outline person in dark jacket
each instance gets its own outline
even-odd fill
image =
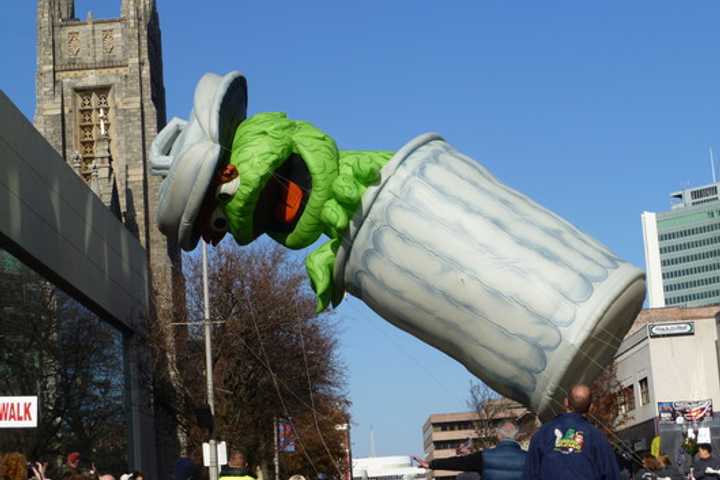
[[[685,478],[680,472],[678,468],[672,461],[668,455],[661,455],[657,458],[661,465],[661,469],[658,473],[658,476],[662,478],[669,478],[672,480],[681,480]]]
[[[619,480],[619,470],[613,449],[604,435],[584,418],[592,403],[591,389],[585,385],[576,385],[571,388],[564,404],[567,412],[544,424],[532,438],[528,453],[524,478],[528,480]]]
[[[200,477],[200,469],[191,459],[186,457],[182,457],[176,462],[174,472],[175,472],[174,476],[175,480],[198,480]]]
[[[480,473],[482,480],[522,480],[523,468],[525,463],[526,453],[515,440],[518,433],[518,427],[512,422],[504,422],[496,431],[498,442],[494,448],[485,449],[484,451],[472,453],[468,455],[434,460],[428,462],[416,459],[421,467],[437,470],[470,471]]]
[[[698,445],[698,452],[693,462],[692,470],[695,480],[708,479],[720,479],[720,461],[712,455],[712,446],[709,444],[703,443]]]
[[[633,478],[636,480],[666,480],[664,476],[661,476],[662,463],[652,454],[648,453],[644,455],[642,462],[642,468],[637,472]],[[668,476],[668,480],[670,480]]]
[[[219,479],[234,480],[254,480],[254,478],[251,474],[246,459],[245,454],[238,450],[232,450],[229,459],[228,464],[222,467],[219,477]]]
[[[621,452],[615,451],[616,458],[619,468],[619,476],[620,480],[632,480],[633,463],[632,456],[627,452]]]

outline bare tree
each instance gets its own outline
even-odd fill
[[[520,430],[518,439],[521,443],[529,439],[537,428],[538,423],[536,417],[526,408],[517,402],[501,396],[485,384],[471,382],[470,393],[468,405],[476,413],[478,418],[475,422],[475,430],[477,437],[474,442],[475,449],[483,449],[493,447],[497,444],[496,429],[501,423],[509,420],[515,422]]]
[[[215,437],[227,441],[230,447],[244,450],[250,463],[259,466],[267,476],[274,456],[273,422],[276,417],[290,418],[298,435],[296,454],[282,454],[283,473],[300,473],[314,477],[320,472],[338,476],[344,468],[341,436],[335,429],[335,424],[348,422],[349,403],[345,391],[344,367],[337,354],[336,326],[332,316],[314,314],[314,294],[309,290],[303,265],[289,257],[287,251],[275,246],[261,246],[242,248],[222,246],[213,250],[209,258],[210,315],[213,326],[213,370],[215,390]],[[187,436],[190,453],[200,447],[208,435],[198,424],[195,411],[206,404],[204,346],[201,326],[187,328],[176,327],[175,334],[185,336],[184,341],[174,343],[178,368],[154,371],[173,373],[175,379],[153,378],[155,393],[167,409],[175,412],[177,422]],[[201,323],[203,315],[201,265],[197,258],[190,258],[187,270],[188,321]],[[167,361],[167,332],[157,326],[154,331],[155,362]]]
[[[627,409],[622,407],[625,402],[622,385],[617,378],[616,364],[613,362],[606,368],[594,382],[591,387],[593,394],[593,403],[588,415],[589,419],[593,424],[604,432],[613,443],[617,443],[618,438],[617,434],[632,418]]]
[[[468,401],[468,407],[472,409],[477,415],[478,419],[474,422],[474,426],[477,437],[473,442],[474,450],[488,448],[494,446],[496,442],[494,431],[497,423],[497,416],[501,408],[498,402],[501,397],[493,390],[483,383],[475,383],[471,381],[470,392],[470,397]]]

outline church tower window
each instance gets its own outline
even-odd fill
[[[93,163],[98,154],[97,148],[97,141],[101,138],[111,140],[110,129],[110,121],[111,109],[109,99],[110,92],[108,88],[95,88],[97,89],[81,90],[76,92],[77,113],[76,118],[76,129],[77,133],[75,146],[82,158],[80,172],[84,179],[88,180],[91,174]]]

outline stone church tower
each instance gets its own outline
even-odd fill
[[[166,122],[166,116],[159,20],[155,0],[120,0],[120,18],[94,19],[90,13],[85,20],[77,18],[73,0],[37,0],[37,58],[35,126],[99,197],[140,241],[146,249],[153,286],[151,293],[152,317],[159,320],[167,333],[169,352],[174,352],[173,333],[169,323],[178,317],[184,317],[185,296],[179,247],[168,243],[154,223],[160,178],[150,176],[149,153],[151,142]]]
[[[149,147],[155,135],[165,125],[165,95],[162,74],[161,39],[157,13],[154,0],[121,0],[121,18],[109,19],[76,19],[73,0],[38,0],[37,23],[37,61],[35,126],[65,159],[137,237],[148,250],[150,258],[156,257],[154,249],[164,256],[165,246],[156,242],[154,219],[154,204],[158,181],[149,175],[146,166]]]

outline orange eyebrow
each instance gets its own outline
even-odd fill
[[[217,179],[221,184],[229,182],[236,178],[239,174],[235,166],[231,164],[226,164],[223,170],[218,173]]]

